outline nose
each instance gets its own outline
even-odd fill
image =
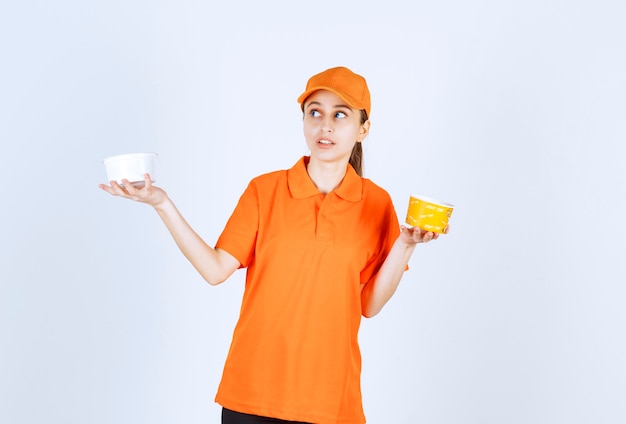
[[[332,118],[330,117],[325,117],[322,122],[320,128],[322,133],[332,132],[333,130],[333,125]]]

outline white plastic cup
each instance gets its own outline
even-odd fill
[[[144,185],[145,178],[145,174],[149,172],[152,182],[156,182],[156,161],[157,153],[149,152],[143,153],[132,153],[119,155],[108,157],[103,160],[108,180],[109,181],[116,181],[119,185],[123,186],[122,179],[127,179],[134,187],[140,187]]]

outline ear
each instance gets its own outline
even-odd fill
[[[367,136],[369,132],[370,126],[370,122],[368,119],[367,121],[360,125],[359,133],[357,137],[357,142],[362,142]]]

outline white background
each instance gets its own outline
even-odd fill
[[[165,188],[193,227],[213,245],[248,180],[261,173],[290,167],[306,151],[297,99],[310,75],[332,66],[345,65],[367,77],[373,97],[371,136],[365,141],[365,174],[390,192],[401,219],[412,191],[456,203],[451,233],[434,243],[418,247],[397,293],[379,316],[362,322],[364,404],[369,423],[487,424],[626,423],[626,257],[624,144],[626,140],[626,6],[623,1],[373,1],[261,2],[28,0],[0,5],[0,181],[2,185],[0,272],[0,423],[218,423],[220,410],[213,400],[239,307],[244,271],[217,288],[205,284],[177,249],[158,217],[149,207],[110,196],[96,187],[105,180],[102,157],[126,152],[158,151],[158,183]]]

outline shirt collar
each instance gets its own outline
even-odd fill
[[[289,189],[293,198],[304,198],[321,194],[307,173],[306,166],[311,157],[304,156],[291,168],[287,172],[287,177]],[[339,186],[333,192],[345,200],[356,202],[362,200],[362,179],[348,163],[345,177]]]

